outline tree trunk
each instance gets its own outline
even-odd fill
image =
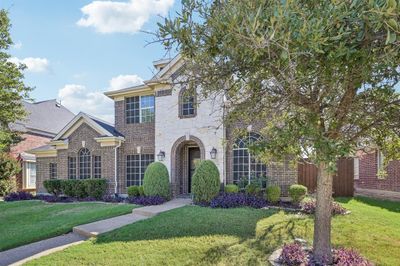
[[[318,167],[317,189],[316,196],[316,207],[314,227],[314,242],[313,240],[314,257],[318,262],[322,262],[329,263],[332,261],[331,246],[331,220],[332,198],[332,184],[333,182],[332,175],[327,169],[327,164],[321,163]]]

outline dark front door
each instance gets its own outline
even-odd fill
[[[188,180],[188,193],[191,193],[191,183],[192,177],[194,173],[195,169],[195,161],[199,159],[200,159],[200,149],[197,147],[189,147],[188,152],[188,157],[189,161],[188,166],[188,175],[189,173]]]

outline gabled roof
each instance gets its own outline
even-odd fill
[[[156,61],[153,64],[158,67],[158,64],[162,64],[163,66],[150,80],[144,81],[144,84],[139,85],[122,89],[110,91],[103,93],[110,98],[114,99],[122,97],[126,97],[130,95],[135,94],[147,92],[154,92],[154,85],[164,83],[168,83],[170,76],[174,73],[172,70],[176,71],[175,66],[182,62],[182,57],[179,53],[178,55],[171,59],[164,59]]]
[[[85,122],[87,124],[99,133],[103,137],[123,137],[123,135],[117,131],[113,125],[109,123],[98,118],[92,116],[88,114],[81,112],[73,118],[54,138],[53,141],[57,140],[61,140],[66,138],[74,131],[72,130],[75,125],[81,121]]]
[[[24,101],[23,104],[28,114],[26,118],[22,121],[18,121],[10,125],[10,129],[21,132],[27,132],[53,137],[74,117],[74,114],[54,99],[49,100],[33,103]]]

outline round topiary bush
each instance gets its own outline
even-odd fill
[[[293,184],[295,185],[291,185],[289,189],[289,194],[292,199],[292,201],[294,204],[298,204],[304,199],[307,194],[307,187],[297,184]]]
[[[139,186],[129,186],[127,189],[128,196],[131,197],[136,197],[140,195],[140,191]]]
[[[203,160],[197,166],[192,178],[192,188],[191,190],[193,195],[194,201],[200,203],[204,202],[205,203],[209,203],[212,199],[218,195],[220,188],[220,175],[217,167],[213,161],[209,160]]]
[[[280,186],[270,186],[266,188],[266,200],[269,202],[276,203],[280,200],[281,190]]]
[[[261,190],[261,188],[259,184],[255,183],[252,183],[248,184],[245,188],[246,195],[247,194],[252,195],[256,196],[256,195],[260,194]]]
[[[152,162],[147,168],[144,175],[143,186],[144,194],[147,196],[160,196],[166,198],[164,199],[169,199],[170,195],[170,187],[168,170],[164,164],[160,162]]]
[[[239,191],[239,187],[237,185],[233,184],[229,184],[225,186],[224,191],[227,193],[238,193]]]

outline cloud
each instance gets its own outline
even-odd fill
[[[113,123],[114,119],[114,108],[113,101],[107,97],[101,92],[93,92],[88,90],[85,86],[76,84],[68,84],[58,91],[58,97],[62,104],[73,112],[77,113],[81,111],[92,115],[107,121]]]
[[[159,14],[166,15],[169,9],[173,6],[174,0],[131,0],[127,2],[103,1],[94,1],[87,5],[81,8],[83,16],[77,23],[78,26],[87,27],[94,27],[97,32],[104,33],[113,33],[117,32],[122,33],[130,33],[132,34],[138,32],[150,18],[150,16]]]
[[[38,73],[43,72],[47,72],[49,69],[49,61],[45,58],[38,58],[28,57],[23,59],[15,58],[17,57],[13,57],[9,59],[9,61],[15,64],[25,64],[27,68],[26,71]]]
[[[112,78],[109,83],[109,90],[115,90],[122,89],[130,87],[141,84],[143,83],[143,79],[137,75],[120,75],[116,77],[114,77]]]

